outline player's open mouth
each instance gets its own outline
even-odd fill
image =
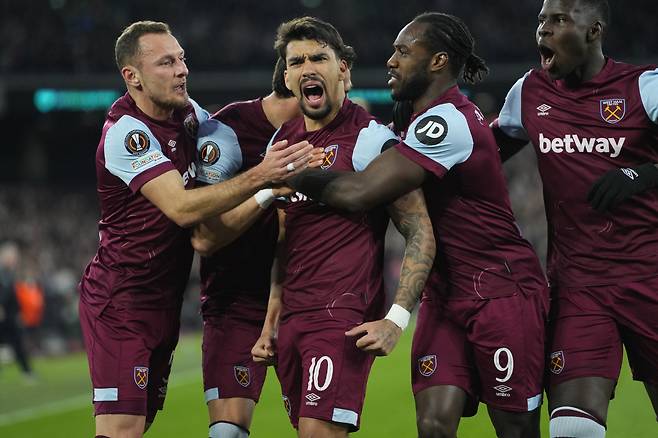
[[[187,84],[183,83],[179,85],[174,87],[174,91],[177,93],[181,94],[185,94],[186,92],[186,85]]]
[[[322,106],[324,102],[325,95],[323,86],[320,82],[314,81],[308,81],[302,85],[302,93],[306,101],[310,107],[314,108],[318,108]]]
[[[395,83],[399,81],[399,78],[394,72],[390,71],[388,73],[389,79],[387,83],[387,85],[391,88],[393,87]]]
[[[538,47],[541,59],[541,65],[542,69],[547,70],[551,70],[554,65],[556,56],[555,52],[550,48],[542,44],[541,43]]]

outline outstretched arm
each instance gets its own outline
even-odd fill
[[[406,242],[405,251],[399,281],[393,304],[387,316],[381,320],[364,323],[348,331],[345,335],[352,336],[361,336],[356,343],[357,347],[367,352],[380,356],[389,354],[396,345],[403,330],[408,323],[410,315],[420,296],[433,265],[436,248],[431,222],[427,210],[422,190],[417,189],[401,197],[388,207],[389,214],[399,232],[404,236]]]
[[[391,201],[421,186],[426,176],[426,172],[424,168],[405,157],[394,148],[390,148],[374,159],[362,172],[330,172],[313,169],[308,169],[296,176],[288,180],[288,184],[298,191],[307,195],[313,199],[332,206],[354,212],[369,210],[377,206]]]
[[[296,171],[292,172],[288,171],[288,164],[292,162],[295,169],[305,169],[312,157],[312,146],[306,141],[287,147],[287,141],[276,142],[273,147],[269,149],[263,161],[258,165],[235,177],[217,184],[190,190],[185,190],[185,185],[179,172],[175,170],[168,171],[144,184],[141,188],[142,194],[155,205],[169,218],[180,226],[189,227],[194,225],[217,214],[230,210],[249,198],[260,189],[274,182],[279,182],[293,175]]]
[[[194,248],[200,255],[207,257],[219,249],[230,244],[248,230],[277,197],[287,196],[295,192],[286,185],[278,185],[275,187],[261,190],[238,206],[215,217],[209,219],[197,225],[193,232],[191,241]],[[311,152],[308,166],[312,168],[319,167],[324,159],[324,154],[321,148],[316,148]]]
[[[193,232],[191,240],[193,248],[202,256],[207,257],[211,255],[219,249],[228,245],[250,228],[268,207],[274,198],[274,195],[271,189],[263,189],[243,203],[231,210],[209,219],[196,226]]]

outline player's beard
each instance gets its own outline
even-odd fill
[[[400,85],[397,90],[392,89],[391,94],[393,100],[399,101],[403,101],[407,100],[411,101],[415,101],[425,93],[431,82],[429,74],[423,69],[408,76],[407,80],[400,81]]]
[[[328,116],[331,112],[333,106],[329,96],[325,95],[325,101],[324,105],[320,108],[315,109],[313,108],[309,108],[303,100],[300,103],[300,107],[304,115],[313,120],[321,120]]]
[[[171,110],[181,109],[187,106],[189,102],[189,97],[187,93],[185,93],[184,97],[178,98],[161,98],[156,96],[152,97],[152,100],[155,104],[164,109]]]

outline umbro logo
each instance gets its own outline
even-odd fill
[[[304,404],[307,406],[318,406],[318,405],[317,401],[321,399],[321,397],[314,393],[310,393],[305,396],[305,397],[308,401]]]
[[[621,170],[629,179],[633,180],[637,177],[639,176],[637,172],[635,170],[628,168],[622,168]]]
[[[499,385],[493,388],[500,392],[504,392],[503,393],[511,391],[512,389],[511,387],[504,385]]]
[[[314,402],[318,400],[322,398],[314,393],[311,393],[307,395],[305,397],[308,401]]]
[[[548,112],[552,107],[546,104],[542,104],[536,108],[538,111],[537,115],[540,116],[546,116],[550,114]]]
[[[497,391],[495,396],[502,397],[511,397],[511,394],[508,393],[513,390],[512,389],[512,388],[506,385],[499,385],[492,388]]]

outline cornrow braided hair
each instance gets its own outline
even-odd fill
[[[414,18],[414,22],[427,24],[424,37],[424,42],[434,52],[446,51],[448,55],[452,72],[456,78],[463,71],[462,76],[465,82],[472,84],[482,80],[489,71],[484,60],[474,53],[475,41],[467,27],[462,20],[455,16],[443,13],[425,12]]]

